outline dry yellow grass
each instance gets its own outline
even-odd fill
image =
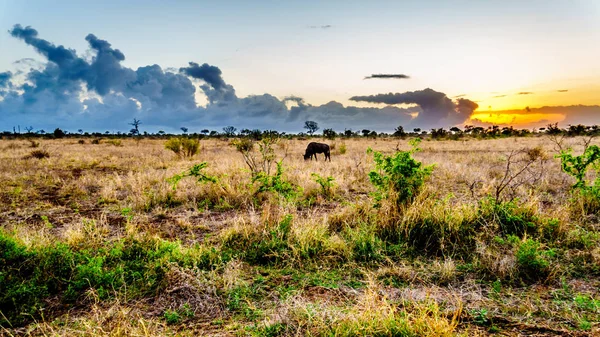
[[[486,330],[472,325],[461,325],[460,318],[475,316],[468,311],[481,305],[505,311],[506,316],[524,317],[536,311],[535,300],[527,298],[510,314],[507,304],[464,296],[450,305],[437,298],[403,304],[388,297],[389,287],[401,284],[423,290],[434,284],[458,292],[461,287],[475,287],[475,279],[460,279],[461,271],[468,267],[460,258],[445,256],[430,260],[391,260],[388,256],[375,259],[377,263],[358,267],[352,262],[360,253],[359,241],[383,250],[383,243],[375,240],[377,228],[364,225],[377,216],[381,222],[403,231],[410,231],[412,224],[429,221],[446,224],[449,231],[477,218],[479,202],[494,191],[502,176],[508,152],[540,147],[548,155],[541,178],[532,185],[524,184],[515,189],[512,196],[538,217],[559,219],[554,234],[572,247],[586,246],[581,238],[597,228],[598,216],[577,221],[578,211],[568,206],[572,179],[561,171],[554,144],[545,136],[481,140],[473,139],[436,141],[424,140],[415,156],[419,161],[436,165],[423,193],[399,215],[390,209],[373,210],[369,194],[374,190],[366,174],[375,168],[368,148],[388,154],[411,148],[408,141],[391,138],[320,140],[335,145],[331,161],[304,161],[302,156],[308,140],[282,139],[275,147],[275,157],[283,162],[285,179],[301,188],[300,204],[270,195],[255,196],[250,173],[240,153],[225,139],[200,140],[200,154],[185,160],[164,148],[165,139],[121,139],[121,147],[105,142],[80,144],[77,139],[41,140],[39,148],[48,151],[50,158],[24,159],[32,150],[26,140],[0,140],[0,227],[28,247],[44,247],[60,241],[74,247],[98,248],[125,238],[156,239],[181,242],[184,248],[199,244],[205,249],[269,239],[288,215],[293,219],[290,229],[282,238],[290,248],[280,259],[295,262],[295,268],[309,267],[311,273],[328,273],[330,263],[351,274],[358,268],[368,268],[355,290],[318,286],[328,278],[310,281],[310,285],[286,295],[283,286],[294,272],[269,270],[261,266],[250,266],[236,257],[212,272],[172,269],[167,280],[167,289],[188,289],[185,297],[157,297],[162,309],[180,310],[184,300],[214,299],[213,311],[219,313],[183,326],[166,324],[161,314],[147,314],[153,303],[131,301],[118,296],[110,302],[96,302],[84,311],[76,311],[3,333],[9,335],[58,336],[126,336],[263,334],[277,324],[286,324],[282,334],[311,335],[390,335],[403,329],[418,336],[487,335]],[[472,248],[481,267],[502,279],[512,277],[516,272],[515,253],[487,238],[475,242]],[[194,178],[183,178],[175,190],[168,179],[201,162],[209,163],[204,173],[218,178],[218,183],[197,183]],[[252,321],[251,314],[229,313],[225,303],[238,293],[243,294],[249,310],[262,318]],[[324,197],[312,173],[334,178],[333,198]],[[594,246],[568,252],[593,263],[600,261],[600,251]],[[264,287],[257,279],[277,279],[258,295],[248,295],[256,287]],[[587,318],[564,311],[562,315],[573,324]],[[581,139],[571,137],[568,141],[578,153],[582,148]],[[579,292],[598,297],[598,291],[582,287]],[[598,325],[593,322],[589,332],[597,331]],[[306,256],[318,256],[318,261],[307,260]],[[342,144],[347,148],[343,155],[339,150]],[[588,240],[593,246],[598,241],[593,237]],[[452,241],[442,241],[441,245],[453,245]],[[556,287],[562,276],[554,276]],[[586,284],[598,284],[595,278]]]

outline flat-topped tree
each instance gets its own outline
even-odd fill
[[[312,136],[319,128],[318,123],[314,121],[305,121],[304,128],[307,129],[307,133],[311,135]]]

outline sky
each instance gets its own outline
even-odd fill
[[[243,128],[275,129],[293,132],[301,131],[305,120],[316,120],[322,128],[389,131],[402,124],[407,129],[460,126],[467,124],[496,124],[536,128],[552,122],[595,124],[600,123],[600,2],[596,0],[494,1],[190,1],[24,1],[0,0],[0,131],[19,125],[49,130],[57,127],[95,131],[126,131],[132,118],[142,119],[142,129],[173,131],[185,126],[192,131],[205,128],[218,130],[227,125]]]

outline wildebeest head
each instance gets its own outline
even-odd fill
[[[306,154],[303,155],[304,159],[304,160],[308,160],[311,156],[312,155]]]

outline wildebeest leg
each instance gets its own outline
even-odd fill
[[[326,152],[325,155],[325,160],[329,159],[329,160],[331,163],[330,152]]]
[[[315,161],[318,161],[318,158],[317,153],[314,153]]]

